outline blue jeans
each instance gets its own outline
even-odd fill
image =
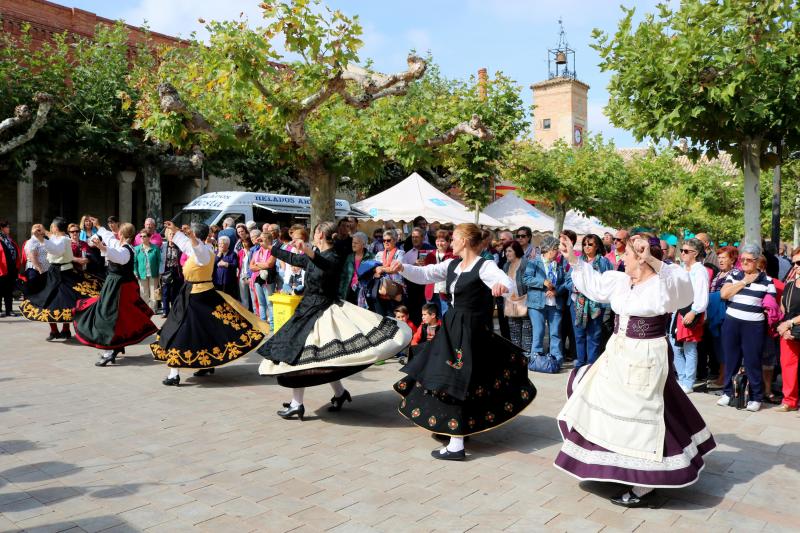
[[[680,345],[677,344],[674,337],[670,336],[670,341],[672,345],[674,357],[674,365],[676,370],[678,383],[685,388],[693,388],[696,377],[698,357],[698,343],[685,341]]]
[[[533,337],[531,349],[531,355],[548,353],[554,357],[560,364],[564,361],[561,351],[560,325],[561,317],[561,312],[558,306],[546,306],[542,309],[535,309],[529,308],[528,311],[533,330]],[[549,352],[544,349],[544,343],[545,323],[549,326],[550,345]]]
[[[576,354],[575,369],[579,368],[584,365],[594,363],[600,355],[602,334],[602,314],[596,318],[588,318],[586,327],[585,328],[575,324],[575,302],[571,302],[569,307],[574,331],[576,347]]]
[[[267,284],[256,284],[254,286],[254,290],[259,306],[259,315],[262,320],[269,321],[270,329],[274,328],[272,304],[268,299],[268,297],[271,293]]]

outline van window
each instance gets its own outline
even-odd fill
[[[210,225],[218,216],[221,210],[181,210],[172,220],[176,226],[180,227],[185,224],[190,224],[193,222],[201,222]]]

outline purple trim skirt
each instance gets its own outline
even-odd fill
[[[697,481],[700,472],[704,467],[703,457],[717,446],[701,416],[677,382],[672,364],[664,389],[664,402],[665,434],[664,455],[662,462],[632,457],[613,452],[591,442],[574,429],[570,430],[565,421],[557,421],[564,443],[554,462],[555,466],[581,480],[606,481],[649,487],[675,488],[690,485]],[[573,394],[573,386],[584,376],[590,365],[572,371],[567,384],[567,397]]]

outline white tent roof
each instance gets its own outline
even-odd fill
[[[367,213],[375,220],[411,221],[418,216],[423,216],[428,222],[453,223],[475,222],[474,212],[469,210],[462,204],[446,195],[431,185],[423,178],[415,172],[398,184],[376,195],[351,205],[356,208]],[[479,225],[497,228],[503,226],[502,222],[482,213],[479,219]]]
[[[537,209],[514,193],[509,192],[486,207],[483,212],[501,221],[504,227],[516,229],[522,226],[530,227],[534,231],[545,233],[552,232],[555,226],[555,222],[553,218]]]

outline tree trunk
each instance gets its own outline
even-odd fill
[[[554,225],[553,236],[557,238],[559,237],[564,227],[564,224],[567,211],[567,204],[564,202],[553,201],[554,220]]]
[[[153,218],[156,222],[156,226],[160,228],[162,221],[162,204],[161,181],[160,171],[157,165],[148,163],[142,166],[142,173],[145,185],[146,203],[146,218]]]
[[[761,226],[760,217],[761,202],[760,195],[760,156],[762,145],[762,139],[748,137],[741,144],[744,178],[744,243],[761,245],[761,237],[760,230]]]
[[[778,163],[774,168],[773,181],[772,214],[771,237],[772,242],[775,243],[776,247],[780,248],[780,237],[781,229],[780,225],[781,211],[781,173],[782,151],[782,143],[778,143],[777,149]]]
[[[310,186],[311,210],[311,231],[319,223],[325,221],[331,221],[335,222],[335,204],[336,178],[321,165],[317,165],[303,174]]]

